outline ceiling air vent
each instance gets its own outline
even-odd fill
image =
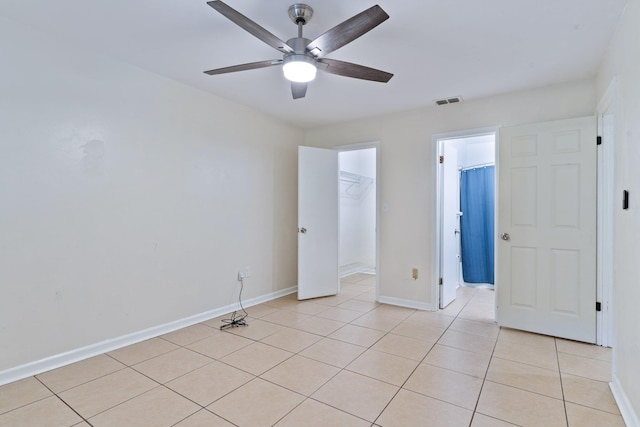
[[[436,100],[434,101],[438,106],[443,105],[458,103],[462,102],[462,98],[460,97],[450,97],[452,98],[448,98]]]

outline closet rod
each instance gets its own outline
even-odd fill
[[[493,166],[495,166],[495,163],[486,163],[484,164],[480,164],[464,167],[464,168],[460,166],[458,169],[459,171],[463,171],[473,169],[484,167]]]
[[[366,182],[371,181],[372,183],[373,179],[373,178],[349,172],[344,171],[340,171],[339,174],[340,181],[357,183],[359,184],[364,181]]]

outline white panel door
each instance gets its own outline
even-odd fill
[[[308,147],[299,147],[298,166],[298,299],[307,299],[337,294],[339,289],[338,227],[339,221],[339,182],[338,151]]]
[[[500,132],[499,147],[499,172],[497,314],[499,324],[503,326],[586,342],[596,342],[596,313],[595,309],[596,287],[596,117],[582,118],[503,128]]]
[[[442,192],[443,209],[442,216],[442,285],[440,289],[440,308],[444,308],[455,300],[457,287],[459,286],[460,252],[460,226],[458,213],[460,209],[460,195],[458,161],[458,149],[451,144],[444,143],[443,183]]]

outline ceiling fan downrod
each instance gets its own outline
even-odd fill
[[[298,27],[298,37],[302,37],[302,26],[309,22],[313,15],[313,9],[309,5],[303,4],[294,4],[288,8],[288,14],[290,18]]]

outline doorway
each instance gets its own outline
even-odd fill
[[[377,291],[377,190],[378,148],[376,143],[360,144],[338,147],[339,181],[339,272],[341,284],[341,293],[349,292],[350,285],[358,285],[360,291],[367,287],[372,291]]]
[[[379,188],[376,184],[379,174],[378,142],[335,147],[330,149],[300,146],[298,151],[298,300],[335,295],[356,295],[369,301],[377,301],[379,296],[378,285],[379,210],[378,206]],[[349,213],[353,218],[348,222],[340,220],[340,198],[350,201],[353,212]],[[341,174],[339,165],[341,155],[345,160]],[[340,195],[341,187],[344,194]],[[349,246],[349,252],[344,248]]]
[[[439,184],[437,189],[439,206],[439,281],[440,285],[438,302],[441,309],[450,305],[461,291],[461,287],[469,288],[473,287],[494,288],[495,222],[495,146],[496,132],[492,130],[442,136],[436,138],[440,161]]]

